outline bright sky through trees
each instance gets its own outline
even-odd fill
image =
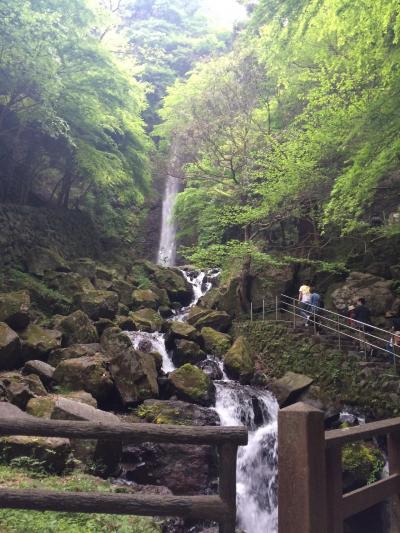
[[[234,0],[203,0],[204,7],[204,11],[212,24],[224,27],[231,27],[236,21],[246,19],[246,11],[244,7]]]

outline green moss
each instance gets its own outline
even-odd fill
[[[37,531],[41,533],[108,533],[112,532],[127,533],[160,533],[160,529],[152,519],[130,516],[121,516],[98,514],[70,513],[41,512],[5,509],[0,511],[0,532],[5,533],[23,533]],[[121,492],[120,488],[113,487],[110,483],[81,473],[65,476],[52,476],[36,478],[25,468],[14,468],[0,465],[0,488],[29,489],[47,489],[60,491],[89,492]]]
[[[194,400],[201,400],[206,397],[211,383],[210,379],[202,370],[195,366],[190,364],[185,364],[170,374],[170,377],[176,388],[177,388],[186,395]]]
[[[142,405],[138,408],[137,413],[138,417],[145,419],[148,423],[164,424],[168,424],[185,425],[186,421],[180,418],[180,411],[176,409],[166,406],[159,404],[155,404],[151,405]]]
[[[369,446],[361,442],[344,445],[342,452],[342,462],[344,475],[351,475],[352,485],[361,486],[373,483],[379,480],[383,468],[385,463],[384,457],[378,448],[371,446]]]

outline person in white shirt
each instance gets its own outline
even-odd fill
[[[307,279],[299,288],[299,298],[301,309],[300,314],[308,321],[310,313],[311,301],[311,290],[310,283]]]

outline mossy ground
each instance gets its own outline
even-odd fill
[[[27,511],[23,510],[1,509],[0,514],[0,532],[5,533],[107,533],[113,532],[124,533],[160,533],[160,528],[153,520],[140,517],[97,514],[46,512]],[[34,489],[83,492],[122,492],[124,489],[112,487],[109,482],[90,476],[81,473],[64,476],[44,476],[40,469],[34,468],[16,468],[0,464],[0,487],[16,489]]]
[[[345,353],[327,347],[312,336],[308,337],[301,333],[294,333],[287,325],[274,322],[256,322],[235,323],[234,330],[235,336],[245,335],[257,360],[258,373],[264,374],[266,380],[280,377],[287,371],[302,373],[312,377],[320,388],[320,399],[326,404],[338,404],[348,406],[353,406],[374,418],[384,418],[392,416],[397,416],[400,412],[400,404],[397,399],[397,393],[391,392],[400,382],[398,376],[390,369],[382,369],[377,373],[363,374],[358,361]]]

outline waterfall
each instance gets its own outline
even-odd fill
[[[162,221],[158,255],[158,264],[165,266],[172,266],[175,264],[176,250],[176,226],[173,215],[174,207],[176,198],[179,191],[179,179],[169,174],[166,181],[162,206]]]
[[[223,377],[221,381],[214,381],[216,389],[216,401],[215,410],[220,417],[221,425],[230,426],[246,426],[249,430],[249,441],[247,446],[239,448],[237,466],[237,503],[238,525],[246,533],[277,533],[277,423],[278,405],[276,400],[270,392],[253,387],[243,385],[228,379],[223,370],[223,362],[212,356],[207,358],[219,363]],[[157,351],[162,355],[162,369],[166,373],[173,371],[175,367],[165,345],[165,336],[161,333],[148,333],[137,331],[128,333],[135,348],[148,352]],[[193,299],[190,305],[174,316],[172,320],[185,321],[190,308],[197,304],[198,300],[212,288],[212,280],[219,275],[219,270],[201,271],[181,271],[193,287]]]

